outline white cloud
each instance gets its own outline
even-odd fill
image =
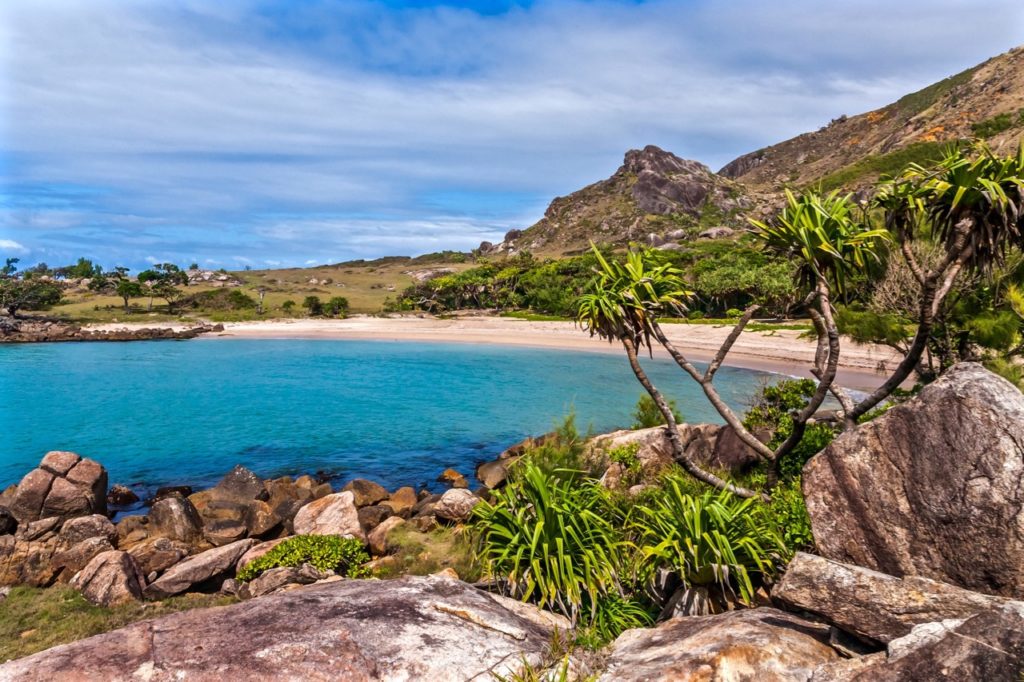
[[[7,239],[0,239],[0,250],[5,251],[19,253],[21,254],[28,253],[29,249],[23,245],[16,241]]]

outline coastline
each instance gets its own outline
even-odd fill
[[[293,319],[224,323],[224,331],[205,334],[198,338],[213,340],[226,338],[253,339],[357,340],[486,344],[592,352],[619,353],[618,347],[588,335],[569,321],[531,321],[515,318],[481,315],[440,318],[429,316],[411,316],[379,317],[359,315],[340,320]],[[795,330],[775,330],[766,332],[746,331],[736,342],[726,361],[727,366],[765,371],[785,375],[811,378],[809,371],[814,356],[815,344]],[[900,358],[891,348],[874,345],[857,345],[845,338],[837,383],[849,389],[870,390],[882,383],[887,375],[878,371],[879,366],[890,372]],[[710,361],[730,331],[732,326],[701,324],[665,324],[664,328],[668,337],[681,348],[686,349],[690,359],[701,362]],[[119,323],[89,326],[93,330],[106,331],[131,328],[135,325]],[[655,357],[669,359],[665,352],[655,347]]]

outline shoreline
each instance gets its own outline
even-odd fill
[[[423,316],[374,317],[361,315],[339,320],[297,319],[223,323],[224,331],[204,334],[198,339],[347,340],[484,344],[588,352],[621,353],[618,347],[587,334],[568,321],[531,321],[514,318],[480,315],[439,318]],[[789,376],[812,378],[809,371],[815,352],[815,342],[800,338],[802,332],[794,330],[774,330],[763,332],[747,331],[742,334],[727,357],[726,366],[763,371]],[[893,350],[883,346],[859,345],[845,339],[837,382],[844,387],[859,390],[870,390],[881,384],[888,375],[877,371],[880,366],[890,371],[900,359]],[[710,362],[732,327],[721,325],[673,323],[663,325],[666,335],[694,361]],[[89,326],[96,330],[131,329],[134,325],[120,323]],[[669,360],[667,353],[656,346],[654,357]]]

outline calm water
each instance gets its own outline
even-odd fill
[[[489,458],[525,436],[550,430],[554,422],[574,408],[579,425],[600,431],[630,425],[632,409],[641,391],[622,355],[459,344],[292,340],[214,340],[183,342],[34,344],[0,347],[0,444],[0,486],[18,481],[50,449],[67,449],[97,459],[109,469],[113,481],[142,486],[213,483],[238,462],[267,477],[327,470],[343,478],[368,477],[391,487],[403,484],[428,485],[448,465],[469,475],[475,463]],[[649,371],[690,421],[717,421],[717,417],[672,365],[648,361]],[[724,367],[715,380],[726,399],[741,408],[763,373]]]

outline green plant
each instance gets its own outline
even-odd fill
[[[348,298],[337,296],[331,298],[323,307],[324,314],[333,317],[341,316],[342,317],[347,317],[349,306]]]
[[[612,462],[618,464],[624,469],[623,482],[627,485],[633,485],[638,482],[642,473],[642,467],[641,462],[638,456],[639,444],[635,443],[617,447],[610,450],[607,454],[608,459]]]
[[[302,305],[308,312],[312,316],[318,316],[323,314],[323,304],[320,298],[314,295],[311,295],[304,298]]]
[[[774,575],[776,563],[788,558],[788,551],[760,502],[754,499],[738,497],[727,491],[708,491],[701,495],[693,495],[686,492],[688,484],[677,477],[667,477],[662,494],[649,505],[636,506],[632,519],[643,561],[643,575],[652,576],[660,567],[675,570],[688,587],[717,585],[725,594],[737,594],[741,601],[749,604],[753,600],[755,578]]]
[[[634,598],[624,597],[615,592],[598,599],[594,619],[590,624],[581,627],[576,631],[575,643],[585,649],[595,651],[613,642],[624,630],[653,626],[655,616],[649,604]]]
[[[246,564],[237,574],[237,579],[241,581],[250,581],[267,570],[279,567],[296,567],[306,563],[322,571],[332,570],[345,577],[365,577],[369,572],[362,566],[370,560],[360,540],[331,535],[299,535],[290,538],[273,548],[264,555]]]
[[[743,311],[736,308],[731,308],[726,311],[725,315],[727,319],[731,320],[735,320],[739,318],[743,315]]]
[[[287,313],[291,313],[297,304],[294,300],[289,299],[282,303],[282,310]]]
[[[801,478],[796,476],[774,488],[768,508],[768,512],[781,538],[790,552],[803,551],[813,553],[815,546],[810,520],[801,488]]]
[[[647,394],[642,394],[638,400],[633,414],[634,420],[633,424],[631,428],[636,429],[649,428],[666,424],[666,421],[654,400]],[[679,412],[674,400],[669,399],[667,402],[673,414],[677,424],[684,422],[683,417]]]

